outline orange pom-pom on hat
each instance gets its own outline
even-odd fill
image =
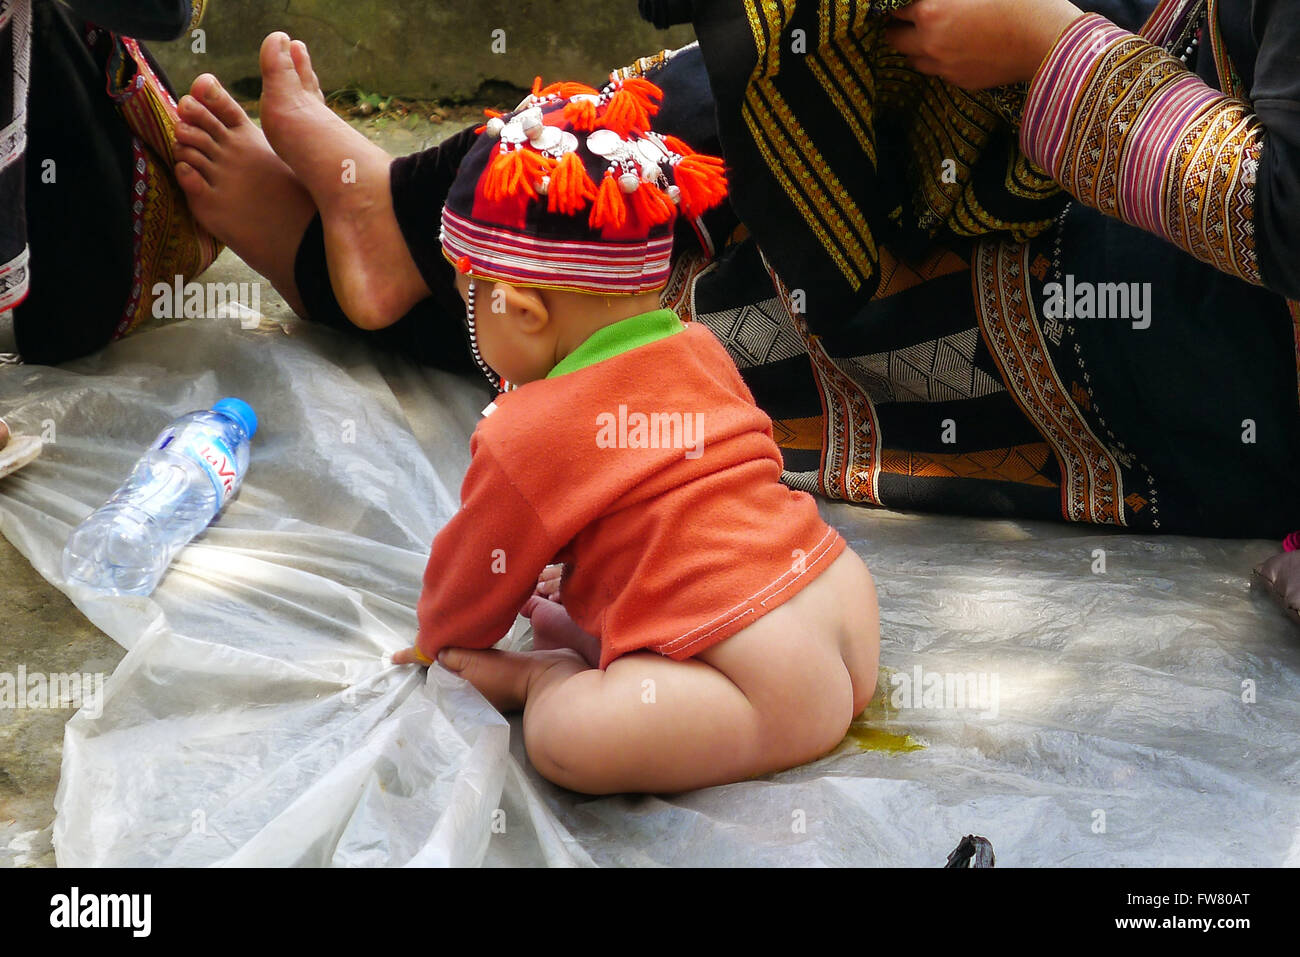
[[[680,213],[693,220],[726,198],[725,166],[721,159],[697,153],[676,137],[657,134],[651,127],[663,96],[658,87],[644,77],[613,78],[601,91],[579,83],[561,82],[543,86],[539,76],[521,107],[510,114],[490,114],[478,140],[463,161],[444,207],[442,240],[445,254],[462,272],[497,281],[602,294],[636,293],[661,288],[668,278],[674,225]]]

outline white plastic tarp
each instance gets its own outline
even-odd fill
[[[151,599],[71,596],[81,611],[129,652],[107,682],[102,717],[81,710],[67,725],[53,839],[60,865],[738,864],[939,865],[964,833],[989,837],[1001,865],[1220,865],[1300,863],[1300,641],[1293,625],[1249,585],[1249,571],[1276,543],[1135,537],[1067,525],[909,515],[827,503],[822,508],[876,574],[882,611],[882,682],[877,701],[841,747],[817,763],[766,778],[674,796],[583,797],[549,785],[526,762],[517,715],[506,721],[463,681],[441,670],[390,666],[385,657],[410,643],[429,542],[455,509],[471,430],[487,397],[480,383],[414,367],[307,323],[248,331],[232,320],[193,320],[137,335],[65,368],[19,367],[0,373],[0,410],[31,432],[53,421],[56,435],[38,462],[0,483],[0,531],[57,587],[61,549],[72,527],[110,494],[151,439],[171,418],[231,394],[251,402],[262,419],[246,484],[220,521],[184,552]]]

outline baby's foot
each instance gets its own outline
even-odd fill
[[[305,44],[275,32],[263,42],[260,58],[263,81],[261,119],[270,144],[308,189],[322,217],[330,279],[341,308],[356,325],[369,329],[381,328],[397,321],[430,292],[415,264],[400,230],[392,204],[390,177],[391,156],[345,122],[326,105]]]
[[[564,569],[563,564],[552,564],[545,567],[539,577],[533,594],[556,602],[560,602],[560,592]]]
[[[533,629],[533,647],[537,650],[571,649],[576,652],[593,668],[599,667],[601,653],[600,640],[577,625],[563,606],[554,601],[535,595],[522,608],[520,614],[530,619]]]
[[[179,115],[176,175],[197,221],[271,282],[296,312],[304,312],[294,279],[294,262],[303,233],[316,211],[310,195],[272,148],[263,134],[213,75],[206,73],[195,80],[189,93],[178,104]]]

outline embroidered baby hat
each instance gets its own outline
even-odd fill
[[[612,77],[601,91],[579,83],[534,84],[533,92],[511,115],[492,114],[461,165],[443,210],[441,239],[445,256],[464,274],[505,283],[606,295],[642,293],[663,287],[669,278],[674,223],[679,214],[693,220],[726,198],[726,180],[722,159],[697,153],[675,136],[656,133],[651,124],[663,95],[657,86],[643,77]]]

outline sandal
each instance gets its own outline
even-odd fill
[[[9,433],[7,442],[0,446],[0,479],[24,467],[40,456],[44,445],[39,437]],[[4,431],[8,433],[8,427],[0,418],[0,425],[4,425]]]

